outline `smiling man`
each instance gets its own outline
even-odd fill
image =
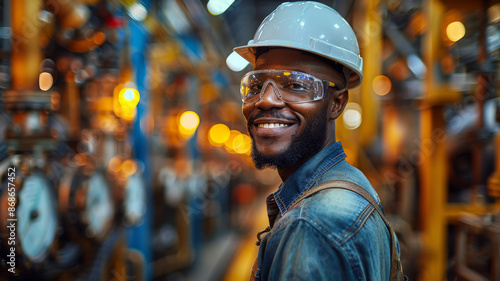
[[[343,111],[348,99],[348,89],[358,86],[362,79],[362,61],[354,32],[347,22],[332,8],[317,2],[295,2],[282,4],[263,21],[249,44],[234,49],[254,66],[254,70],[244,75],[241,82],[242,111],[247,121],[247,128],[253,142],[252,157],[257,168],[275,167],[284,183],[266,199],[270,226],[258,235],[259,252],[251,278],[257,280],[402,280],[403,276],[399,260],[399,246],[391,228],[383,214],[377,194],[362,172],[348,164],[340,142],[336,142],[335,131],[335,121]]]

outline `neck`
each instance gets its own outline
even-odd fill
[[[284,182],[299,168],[313,156],[311,156],[306,159],[307,158],[303,158],[299,161],[298,161],[293,165],[285,168],[279,169],[278,168],[278,173],[283,182]]]
[[[327,140],[321,148],[321,149],[316,152],[315,154],[307,156],[302,158],[293,165],[285,168],[278,169],[278,173],[283,182],[284,182],[298,169],[310,159],[322,150],[327,147],[336,142],[335,133],[333,133],[333,136],[329,136],[328,135]]]

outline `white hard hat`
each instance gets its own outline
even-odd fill
[[[258,48],[265,47],[283,47],[301,50],[312,53],[341,64],[350,70],[350,77],[347,88],[354,88],[362,82],[362,61],[356,36],[350,25],[339,13],[330,7],[321,3],[310,1],[306,2],[289,2],[283,3],[264,19],[260,25],[253,39],[249,41],[247,45],[234,48],[237,53],[254,65]]]

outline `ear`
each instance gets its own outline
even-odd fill
[[[348,100],[348,92],[347,87],[343,89],[335,92],[332,96],[332,100],[330,114],[330,119],[333,120],[338,118],[345,108],[346,105]]]

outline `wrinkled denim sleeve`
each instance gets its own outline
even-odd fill
[[[323,229],[311,222],[302,219],[298,219],[281,230],[281,236],[287,238],[281,240],[273,257],[264,257],[267,258],[272,258],[271,268],[269,268],[269,277],[262,280],[350,280],[357,280],[351,267],[349,261],[348,254],[345,249],[338,245],[333,244],[330,239],[326,238]],[[275,243],[271,237],[269,244]]]

